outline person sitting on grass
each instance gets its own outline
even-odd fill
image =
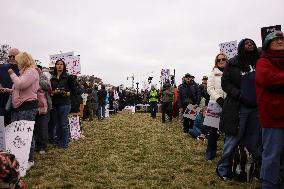
[[[207,138],[206,137],[209,131],[209,127],[203,124],[204,119],[206,111],[205,112],[206,108],[205,106],[204,108],[200,110],[200,111],[196,116],[195,120],[194,121],[193,128],[191,129],[189,129],[188,133],[194,138],[203,140]]]

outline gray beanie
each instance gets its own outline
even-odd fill
[[[264,41],[263,45],[262,50],[267,50],[269,46],[269,45],[273,39],[277,38],[278,37],[284,37],[283,32],[281,31],[275,31],[267,35]]]

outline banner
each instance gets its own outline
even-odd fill
[[[281,25],[274,25],[276,26],[263,27],[262,26],[261,31],[262,45],[264,41],[266,36],[271,33],[277,30],[281,31]]]
[[[4,116],[0,116],[0,150],[6,150],[5,139],[5,131],[4,120]]]
[[[30,121],[22,120],[20,121],[16,121],[5,127],[5,135],[6,151],[9,153],[14,154],[17,159],[19,163],[20,169],[20,176],[23,177],[26,175],[26,169],[27,169],[30,150],[32,139],[35,121]]]
[[[201,108],[198,107],[194,105],[190,104],[189,104],[184,112],[183,117],[193,119],[191,120],[195,120],[196,115],[200,112]]]
[[[233,58],[236,54],[237,56],[237,41],[229,41],[231,42],[227,42],[221,43],[219,44],[220,50],[220,52],[224,53],[226,55],[228,59]]]
[[[75,116],[69,116],[69,123],[71,138],[73,139],[77,139],[81,138],[80,120],[79,116],[77,115],[73,115]]]
[[[207,126],[213,127],[218,129],[219,127],[220,117],[222,110],[222,109],[219,104],[213,101],[210,101],[208,104],[208,105],[205,116],[204,121],[204,123],[203,124]]]

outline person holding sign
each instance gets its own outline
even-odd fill
[[[56,139],[55,144],[60,148],[68,148],[70,137],[69,133],[70,133],[68,116],[71,109],[71,106],[70,93],[75,93],[75,87],[74,82],[72,78],[68,73],[67,75],[66,66],[66,65],[64,61],[59,59],[55,63],[54,73],[50,81],[51,81],[52,93],[52,103],[55,114],[55,119],[54,123],[56,123]]]
[[[210,100],[212,103],[216,103],[221,107],[223,106],[224,100],[226,96],[226,93],[222,90],[221,83],[221,76],[222,78],[224,68],[227,63],[227,58],[225,54],[221,53],[220,53],[216,56],[215,61],[215,65],[213,69],[208,78],[208,80],[207,91],[210,96]],[[217,141],[218,139],[217,128],[211,127],[210,130],[208,138],[208,142],[205,157],[207,161],[211,161],[215,158],[217,149]]]
[[[261,174],[262,186],[263,189],[278,188],[283,188],[284,186],[284,146],[284,109],[283,111],[284,103],[284,36],[283,32],[277,31],[268,35],[265,39],[263,46],[263,53],[257,63],[256,82],[257,101],[258,103],[260,118],[260,124],[262,128],[262,142],[263,146]]]
[[[261,132],[259,127],[258,112],[256,101],[255,78],[255,73],[256,63],[259,57],[256,45],[253,40],[247,38],[240,41],[238,45],[238,54],[229,60],[228,64],[225,66],[221,81],[222,88],[227,95],[224,101],[220,122],[219,129],[225,133],[225,139],[222,157],[221,158],[218,163],[216,171],[218,176],[223,180],[231,178],[244,178],[245,173],[249,174],[250,170],[242,170],[239,175],[239,171],[233,172],[231,170],[230,159],[239,145],[241,149],[246,148],[253,158],[255,164],[257,164],[260,159],[261,143]]]
[[[37,92],[40,88],[39,83],[39,75],[37,69],[36,71],[36,66],[35,62],[31,56],[31,55],[25,52],[20,52],[15,58],[16,62],[17,60],[20,76],[17,76],[15,72],[11,69],[8,70],[8,72],[13,83],[14,83],[12,89],[13,89],[12,94],[12,109],[11,120],[12,122],[21,120],[34,121],[38,110],[38,101]],[[34,163],[34,150],[35,146],[34,137],[32,137],[32,141],[29,156],[28,170]]]

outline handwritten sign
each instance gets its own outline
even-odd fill
[[[81,74],[80,56],[69,56],[65,58],[65,60],[67,71],[69,74],[78,76],[79,75]]]
[[[50,55],[50,67],[54,67],[55,66],[55,62],[60,59],[64,60],[65,62],[65,58],[70,56],[74,56],[74,52],[66,52],[68,53],[63,53],[52,55]]]
[[[30,121],[23,120],[19,121],[16,121],[5,127],[5,135],[6,151],[9,153],[14,154],[18,161],[20,166],[20,175],[21,177],[25,176],[27,167],[31,144],[33,134],[34,126],[35,121]]]
[[[73,116],[69,116],[69,123],[71,138],[73,139],[77,139],[81,138],[80,120],[79,116],[75,115]]]
[[[274,25],[276,26],[263,27],[262,26],[261,31],[262,45],[267,35],[277,30],[280,31],[281,31],[281,25]]]
[[[233,58],[236,54],[237,56],[237,41],[229,41],[231,42],[226,42],[219,44],[220,50],[220,52],[224,53],[227,57],[228,59]]]
[[[170,74],[170,69],[161,69],[161,75],[160,80],[161,78],[161,84],[165,83],[167,79],[168,80],[169,80]]]
[[[205,116],[204,121],[204,123],[203,124],[211,127],[218,128],[219,128],[220,117],[222,110],[222,109],[219,105],[219,104],[213,101],[210,101],[208,104],[208,105]]]
[[[200,112],[201,108],[195,106],[191,104],[189,104],[184,112],[183,117],[188,118],[192,120],[195,120],[197,114]]]
[[[4,120],[4,116],[0,116],[0,150],[1,150],[5,151],[6,147],[5,142],[5,131]]]

